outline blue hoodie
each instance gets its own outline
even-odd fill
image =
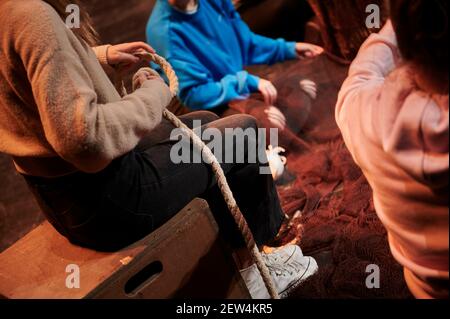
[[[259,78],[244,71],[244,66],[258,64],[272,64],[296,57],[295,42],[287,42],[282,39],[274,40],[254,34],[241,19],[230,0],[198,0],[198,10],[193,13],[184,13],[170,6],[166,0],[157,0],[156,4],[147,26],[147,41],[156,51],[170,62],[178,75],[180,82],[180,97],[184,104],[193,109],[210,109],[223,105],[232,100],[245,97],[250,93],[258,90]]]

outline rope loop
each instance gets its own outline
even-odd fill
[[[202,140],[188,127],[171,112],[165,109],[162,115],[176,127],[182,130],[192,141],[195,147],[202,152],[204,157],[211,165],[217,180],[218,185],[222,193],[228,208],[234,219],[236,224],[241,232],[245,241],[247,247],[250,251],[252,257],[261,275],[270,295],[274,299],[280,299],[279,295],[276,289],[269,271],[256,244],[252,233],[245,218],[237,204],[227,180],[224,172],[217,159],[212,152]],[[156,54],[140,51],[135,55],[148,62],[153,62],[159,65],[168,78],[170,91],[174,97],[178,94],[179,86],[178,77],[170,64],[162,57]]]

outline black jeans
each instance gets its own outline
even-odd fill
[[[244,246],[244,242],[227,208],[209,165],[204,163],[175,164],[170,158],[171,148],[177,142],[169,139],[174,126],[164,119],[134,150],[114,161],[104,170],[95,174],[78,173],[54,179],[48,179],[37,177],[25,177],[47,218],[57,230],[75,244],[103,251],[113,251],[126,246],[142,238],[166,222],[197,196],[207,200],[223,234],[232,246],[236,248]],[[261,163],[248,163],[234,164],[221,164],[237,202],[246,218],[258,244],[264,244],[276,236],[284,217],[271,175],[260,175]],[[204,128],[213,127],[225,133],[225,128],[258,128],[255,119],[245,115],[238,115],[219,120],[215,114],[208,112],[196,112],[181,117],[184,123],[192,128],[194,120],[201,120]],[[255,141],[246,140],[245,152],[254,151]]]

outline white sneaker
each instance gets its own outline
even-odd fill
[[[284,148],[280,147],[274,147],[270,144],[268,148],[266,151],[268,161],[272,176],[275,181],[279,179],[282,175],[285,169],[285,167],[287,163],[287,158],[279,154],[287,151]]]
[[[318,268],[317,262],[314,258],[307,256],[302,256],[302,257],[293,259],[287,263],[283,264],[282,263],[267,265],[271,274],[278,292],[281,298],[285,298],[296,288],[304,281],[311,276],[317,272]]]
[[[303,257],[303,254],[301,248],[297,245],[290,244],[279,248],[273,248],[273,250],[269,253],[262,252],[262,256],[266,264],[266,265],[280,263],[278,262],[284,263],[288,263],[291,259]]]
[[[310,276],[317,272],[318,266],[314,258],[303,256],[299,247],[297,250],[290,245],[282,248],[271,254],[262,254],[274,282],[276,288],[281,298],[286,298],[290,292]],[[270,296],[266,288],[263,280],[255,264],[248,268],[240,271],[241,275],[253,299],[270,299]]]
[[[271,299],[270,295],[267,290],[264,283],[263,279],[260,274],[256,264],[254,264],[248,268],[241,270],[240,273],[248,289],[252,299]]]

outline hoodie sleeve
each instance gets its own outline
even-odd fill
[[[362,46],[356,58],[353,62],[350,68],[348,77],[343,84],[339,94],[336,110],[336,119],[350,150],[352,147],[350,132],[352,127],[352,115],[360,113],[364,111],[358,109],[365,106],[378,94],[382,88],[386,78],[399,62],[400,56],[397,46],[396,36],[391,22],[389,20],[380,33],[371,35]]]
[[[288,42],[283,39],[273,39],[258,35],[252,32],[246,23],[241,18],[239,14],[235,9],[231,1],[232,0],[222,0],[224,3],[224,8],[228,17],[234,22],[234,27],[243,47],[246,58],[245,65],[271,64],[297,58],[296,49],[296,42]]]
[[[236,99],[247,96],[251,93],[258,90],[259,81],[259,77],[250,74],[246,71],[242,70],[235,73],[228,74],[219,80],[215,79],[209,69],[203,65],[199,59],[183,41],[173,36],[171,43],[171,52],[177,52],[176,56],[169,53],[168,60],[178,76],[180,83],[180,90],[179,97],[187,107],[194,110],[207,109],[212,109]]]
[[[246,71],[240,71],[234,74],[225,75],[220,81],[215,81],[207,68],[203,66],[189,50],[185,48],[183,56],[183,60],[172,58],[168,58],[178,76],[180,81],[180,97],[184,104],[190,108],[195,110],[204,109],[211,109],[248,95],[258,89],[259,79],[258,77],[250,74]]]

